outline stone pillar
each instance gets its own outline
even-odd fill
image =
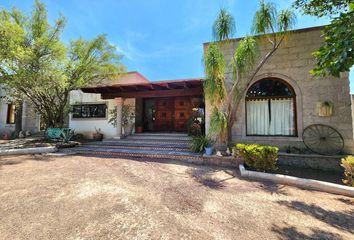
[[[23,102],[22,107],[22,126],[21,128],[24,133],[27,129],[27,104],[26,102]]]
[[[117,116],[116,125],[117,131],[117,136],[114,138],[120,139],[122,136],[122,112],[123,102],[123,98],[119,97],[120,98],[115,98],[116,102]]]
[[[35,113],[35,132],[40,132],[41,128],[40,130],[41,119],[41,115],[39,113]]]

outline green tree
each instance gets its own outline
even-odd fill
[[[120,62],[121,56],[116,53],[115,47],[109,44],[105,35],[100,35],[90,40],[79,39],[71,41],[67,46],[61,39],[61,34],[64,29],[66,20],[62,15],[52,24],[49,23],[45,5],[37,0],[29,17],[15,8],[11,10],[4,9],[0,11],[0,83],[4,84],[14,98],[20,101],[27,100],[34,105],[44,120],[47,127],[62,127],[69,110],[68,101],[70,91],[86,86],[98,83],[116,76],[126,70]]]
[[[204,83],[204,91],[206,96],[213,107],[211,115],[210,128],[210,134],[215,137],[219,145],[231,144],[231,131],[236,119],[236,111],[245,92],[247,87],[267,61],[279,48],[288,35],[290,29],[295,25],[296,19],[293,12],[286,9],[278,12],[274,4],[261,1],[259,9],[256,12],[253,20],[252,31],[255,36],[247,36],[240,40],[233,54],[231,62],[227,62],[222,52],[224,45],[230,43],[230,38],[235,28],[235,23],[232,16],[224,9],[221,10],[213,26],[213,35],[216,42],[211,42],[206,50],[204,59],[205,67],[206,79]],[[258,42],[264,39],[269,43],[269,51],[264,55],[260,55],[258,49]],[[226,83],[225,70],[228,66],[232,67],[233,77],[231,82]]]
[[[317,58],[317,63],[315,67],[311,72],[312,74],[320,76],[331,75],[339,77],[341,72],[349,71],[354,64],[354,4],[352,0],[296,0],[294,4],[296,8],[301,9],[304,14],[320,17],[328,16],[331,20],[330,24],[323,29],[324,40],[320,48],[312,54]]]

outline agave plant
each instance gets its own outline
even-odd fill
[[[75,130],[65,129],[63,130],[62,131],[60,135],[60,137],[63,143],[69,143],[71,140],[75,135]]]

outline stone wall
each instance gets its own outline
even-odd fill
[[[294,166],[304,168],[309,168],[322,170],[326,171],[330,171],[343,172],[343,168],[340,166],[341,160],[344,156],[327,156],[311,154],[297,154],[279,153],[278,162],[279,165]]]
[[[282,148],[289,146],[293,146],[303,148],[305,147],[302,141],[302,135],[303,129],[312,124],[325,124],[331,126],[341,133],[344,139],[346,152],[353,152],[353,135],[351,102],[351,98],[349,88],[349,73],[343,73],[340,78],[328,77],[314,77],[308,73],[314,66],[316,59],[310,54],[319,48],[322,41],[321,32],[321,27],[296,30],[289,37],[269,60],[257,75],[251,84],[264,78],[273,77],[282,79],[288,83],[294,88],[296,95],[297,133],[297,137],[264,137],[246,136],[245,111],[245,95],[237,111],[237,118],[232,131],[234,142],[255,142],[263,144],[276,145]],[[320,117],[318,114],[318,104],[325,101],[330,102],[333,106],[333,115],[329,117]],[[240,39],[236,39],[228,43],[224,44],[222,50],[226,59],[229,62]],[[261,36],[258,40],[261,56],[264,56],[269,48],[269,43]],[[206,126],[208,129],[210,112],[210,104],[206,99]],[[230,85],[233,81],[231,69],[228,68],[226,74],[226,80]],[[209,45],[206,42],[204,49]]]
[[[26,101],[23,105],[22,122],[22,130],[24,131],[28,131],[33,134],[34,133],[36,133],[40,131],[40,116],[39,114],[35,112],[35,107],[27,102]]]

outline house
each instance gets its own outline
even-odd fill
[[[122,135],[122,127],[116,127],[108,122],[112,110],[117,108],[117,125],[121,126],[122,106],[129,105],[135,109],[135,114],[134,125],[142,127],[145,132],[159,132],[164,131],[183,132],[187,132],[187,122],[193,111],[203,111],[204,107],[203,94],[202,79],[189,79],[153,82],[147,80],[144,76],[137,72],[129,72],[107,85],[85,88],[76,91],[72,91],[70,95],[70,103],[73,109],[69,119],[69,126],[87,137],[91,136],[95,129],[100,129],[106,138],[120,138]]]
[[[262,68],[248,88],[236,113],[236,121],[232,130],[232,136],[233,142],[245,142],[275,145],[284,148],[291,146],[300,148],[304,148],[302,134],[305,128],[313,124],[323,124],[328,125],[337,130],[343,138],[345,151],[352,152],[353,140],[353,126],[351,106],[351,97],[349,91],[349,73],[343,73],[340,78],[328,77],[315,77],[309,74],[316,61],[311,53],[319,48],[322,41],[321,32],[322,26],[295,30],[290,37],[277,51]],[[132,105],[135,109],[135,126],[143,127],[144,132],[159,132],[164,131],[183,132],[187,130],[187,121],[194,111],[205,113],[205,123],[206,133],[209,129],[211,105],[203,96],[203,79],[190,79],[161,81],[157,82],[149,81],[136,71],[119,79],[114,83],[84,88],[71,94],[71,103],[76,110],[70,115],[70,126],[80,132],[88,134],[93,132],[95,127],[100,128],[107,138],[120,138],[122,134],[122,105]],[[224,44],[222,50],[225,57],[230,59],[234,50],[240,39],[234,39]],[[108,123],[109,114],[112,109],[117,109],[117,128]],[[267,45],[260,35],[259,42],[261,54],[266,51]],[[233,82],[231,70],[227,68],[226,82]],[[328,106],[327,114],[323,114],[323,106]],[[205,50],[209,43],[204,43]]]
[[[0,86],[0,138],[5,137],[10,137],[15,130],[15,110],[16,106],[5,90],[4,86]],[[24,102],[22,105],[22,120],[21,118],[22,130],[24,132],[28,132],[32,134],[40,131],[40,115],[35,112],[35,108],[28,102]]]

